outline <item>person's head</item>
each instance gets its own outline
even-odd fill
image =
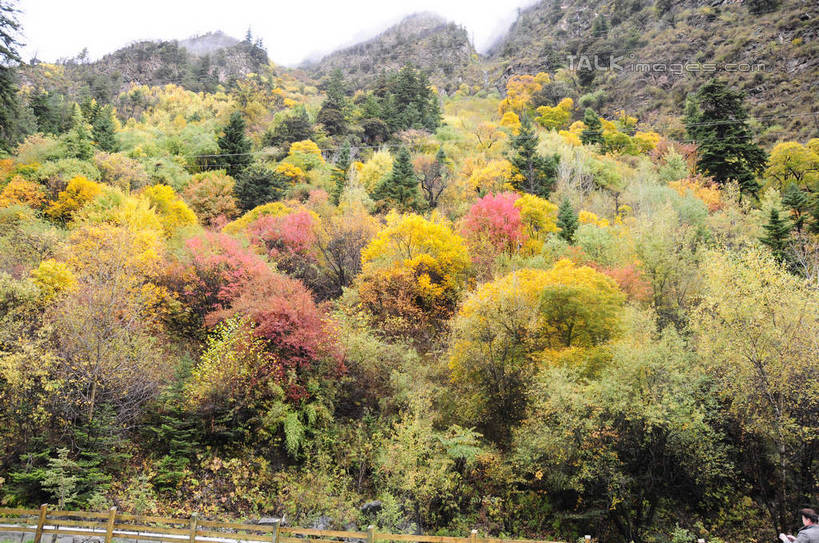
[[[802,518],[803,525],[808,526],[808,525],[817,524],[819,521],[819,516],[814,509],[809,508],[805,508],[798,511]]]

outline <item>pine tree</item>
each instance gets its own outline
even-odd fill
[[[217,143],[220,155],[225,155],[217,158],[216,167],[219,169],[225,169],[228,174],[234,178],[239,177],[244,170],[251,164],[252,158],[250,154],[251,146],[250,140],[246,137],[245,132],[246,124],[241,112],[235,111],[231,116],[229,121],[223,130],[223,135],[218,138]]]
[[[346,86],[341,70],[336,69],[331,75],[327,85],[326,93],[327,97],[323,103],[317,115],[316,121],[324,126],[328,134],[333,135],[338,135],[346,133],[347,129],[347,117],[349,113],[350,105],[346,95]]]
[[[685,121],[688,135],[698,146],[697,170],[711,176],[719,183],[725,183],[731,180],[737,181],[743,193],[755,196],[760,188],[755,176],[766,167],[767,156],[764,150],[752,141],[751,131],[747,123],[748,116],[743,104],[743,95],[727,87],[725,83],[713,79],[708,82],[694,95],[688,98]]]
[[[580,137],[581,141],[584,145],[598,144],[603,146],[604,142],[602,135],[602,124],[599,117],[592,108],[586,108],[583,121],[586,127],[582,132]]]
[[[17,124],[19,104],[17,94],[17,88],[16,67],[21,61],[16,48],[19,44],[15,36],[20,30],[20,26],[16,19],[17,10],[13,1],[0,0],[0,149],[10,150],[17,138]]]
[[[95,122],[92,127],[93,138],[98,148],[107,152],[114,152],[118,151],[119,145],[115,135],[116,128],[113,117],[113,111],[110,106],[106,106],[97,113]]]
[[[770,248],[775,258],[781,262],[786,260],[789,241],[789,235],[791,230],[791,226],[787,220],[780,217],[779,209],[772,208],[770,213],[769,222],[763,226],[766,234],[759,240],[764,244]]]
[[[791,210],[793,219],[793,227],[796,231],[801,232],[805,224],[809,207],[809,201],[808,197],[796,184],[792,183],[785,190],[782,196],[782,203]]]
[[[246,211],[263,204],[281,199],[283,193],[287,183],[280,175],[262,164],[254,163],[244,170],[236,179],[234,191],[241,209]]]
[[[516,190],[524,191],[542,197],[547,197],[552,190],[557,174],[558,156],[544,157],[539,154],[537,150],[539,139],[531,122],[528,117],[524,115],[519,132],[511,141],[511,145],[514,152],[508,157],[514,168],[516,176],[511,183]]]
[[[334,182],[334,186],[331,194],[332,204],[338,205],[342,194],[346,186],[347,176],[350,165],[351,149],[349,141],[345,141],[344,147],[343,145],[336,160],[332,174]]]
[[[63,138],[63,143],[67,157],[83,160],[89,160],[93,158],[94,151],[91,141],[91,136],[88,130],[86,122],[79,105],[74,104],[74,108],[72,120],[72,128]]]
[[[402,212],[417,210],[419,197],[418,180],[412,165],[410,154],[406,148],[402,148],[399,152],[394,161],[391,175],[384,179],[377,188],[374,195],[376,200],[382,201],[386,204],[395,208]]]
[[[557,225],[560,229],[559,236],[571,244],[573,241],[574,234],[579,226],[578,215],[568,199],[564,199],[560,204],[557,217]]]

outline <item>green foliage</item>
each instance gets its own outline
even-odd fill
[[[74,503],[76,499],[76,490],[78,478],[75,473],[79,471],[79,465],[68,457],[69,450],[65,448],[61,448],[57,450],[57,456],[49,460],[48,467],[44,470],[42,480],[42,485],[45,490],[49,492],[56,501],[57,508],[63,510],[70,508]]]
[[[602,146],[605,143],[603,138],[602,125],[600,119],[594,110],[587,107],[584,113],[583,122],[586,126],[580,136],[581,140],[584,145],[588,145],[597,144]]]
[[[418,179],[412,165],[409,151],[403,147],[396,156],[390,175],[384,178],[377,187],[373,195],[376,200],[383,202],[386,207],[391,207],[401,212],[413,211],[418,208],[420,196],[418,188]]]
[[[98,113],[93,123],[92,133],[94,142],[99,149],[108,152],[118,152],[119,144],[116,138],[116,129],[113,116],[114,116],[113,109],[109,106],[104,106]]]
[[[789,221],[785,218],[780,217],[780,211],[776,208],[771,208],[768,222],[763,227],[765,231],[764,237],[759,238],[761,242],[770,248],[775,258],[781,262],[785,261],[789,244],[789,238],[792,227]]]
[[[235,191],[241,210],[248,211],[263,204],[281,199],[283,192],[287,185],[287,181],[280,175],[262,163],[255,162],[242,172],[236,181]]]
[[[701,87],[687,102],[685,122],[689,137],[697,143],[698,149],[697,167],[699,171],[712,176],[716,182],[725,184],[730,180],[738,182],[743,192],[755,196],[760,186],[755,178],[764,169],[767,158],[765,151],[753,142],[742,94],[729,88],[726,83],[712,79]]]
[[[539,139],[528,116],[524,116],[518,134],[510,140],[513,153],[508,157],[514,168],[515,176],[512,180],[512,184],[515,189],[542,197],[547,198],[551,192],[555,181],[559,159],[558,155],[547,157],[541,156],[537,150]]]
[[[222,132],[217,141],[220,156],[216,158],[215,163],[218,169],[225,169],[230,177],[239,177],[252,162],[251,149],[251,143],[245,134],[246,128],[246,123],[241,111],[233,112],[227,125],[223,127]]]
[[[578,215],[568,199],[564,199],[559,206],[557,218],[557,225],[559,228],[559,234],[561,238],[570,243],[573,241],[575,233],[579,225]]]

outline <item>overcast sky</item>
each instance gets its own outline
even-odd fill
[[[87,46],[91,59],[96,59],[131,42],[146,39],[181,39],[219,29],[241,40],[250,26],[254,35],[262,37],[271,59],[277,64],[294,65],[309,57],[314,57],[370,37],[409,14],[421,11],[431,11],[466,27],[479,51],[485,51],[513,21],[519,7],[532,4],[534,0],[506,0],[482,3],[474,0],[256,0],[137,0],[19,0],[24,45],[21,52],[25,61],[35,55],[44,62],[74,56]]]

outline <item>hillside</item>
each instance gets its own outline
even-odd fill
[[[816,96],[800,94],[803,104],[782,104],[780,93],[747,96],[728,81],[655,81],[655,90],[620,73],[576,72],[540,63],[576,46],[590,52],[689,47],[676,41],[695,37],[711,55],[773,47],[769,42],[723,41],[709,25],[748,5],[689,7],[670,5],[641,32],[631,27],[658,6],[566,2],[526,10],[505,41],[485,59],[476,58],[460,30],[428,14],[412,17],[383,35],[305,70],[278,69],[253,38],[222,48],[218,34],[193,39],[197,57],[178,42],[140,42],[100,59],[22,66],[0,62],[0,516],[50,503],[51,520],[78,533],[65,511],[96,511],[108,534],[133,526],[141,539],[157,535],[128,522],[166,524],[162,533],[225,539],[220,520],[255,521],[285,525],[283,543],[311,543],[294,535],[330,529],[337,543],[366,539],[453,542],[452,535],[488,543],[510,538],[597,543],[767,543],[799,527],[796,512],[819,501],[819,134],[769,143],[816,106]],[[813,71],[813,31],[792,2],[757,18],[769,25],[794,24],[795,75]],[[0,0],[0,55],[9,23]],[[688,89],[684,113],[673,108]]]
[[[819,93],[819,3],[804,0],[760,1],[751,2],[686,0],[682,2],[634,0],[603,1],[597,0],[544,0],[523,11],[508,33],[491,51],[489,60],[491,77],[502,84],[512,74],[556,71],[570,66],[569,55],[582,68],[579,57],[585,54],[593,66],[595,55],[603,67],[609,66],[609,58],[614,57],[623,70],[579,72],[572,82],[578,94],[604,92],[604,110],[610,112],[623,108],[660,126],[683,114],[685,96],[713,74],[706,71],[682,73],[682,64],[715,63],[719,74],[747,94],[752,115],[761,121],[757,131],[764,141],[773,142],[782,137],[803,138],[819,132],[819,121],[815,98]],[[726,71],[730,64],[744,64],[765,67],[749,71]],[[647,73],[636,67],[637,63],[663,63]]]
[[[83,59],[70,59],[58,64],[57,71],[49,65],[23,65],[20,72],[23,85],[59,92],[75,97],[89,95],[106,104],[133,85],[156,85],[175,84],[194,91],[215,90],[217,85],[227,85],[249,73],[255,73],[268,64],[267,52],[257,44],[237,40],[218,32],[181,41],[144,41],[135,43],[109,54],[94,62],[89,62]]]
[[[382,71],[393,71],[409,63],[427,72],[433,84],[448,92],[454,91],[460,83],[464,71],[469,64],[474,62],[476,53],[469,40],[466,30],[434,14],[422,13],[409,16],[372,39],[332,53],[315,62],[306,63],[303,68],[318,80],[338,68],[342,70],[354,88],[361,88],[374,81]]]

